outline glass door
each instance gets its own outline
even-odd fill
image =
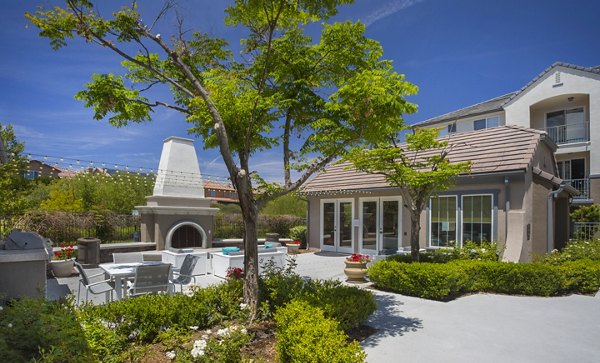
[[[353,213],[353,199],[340,199],[338,200],[325,200],[321,201],[321,249],[327,251],[349,253],[353,253],[353,228],[352,224],[354,216]]]
[[[365,198],[361,199],[360,210],[360,236],[359,240],[361,253],[373,255],[384,254],[391,254],[397,252],[401,242],[401,198],[397,197],[388,197],[384,198]]]

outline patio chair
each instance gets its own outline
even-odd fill
[[[172,280],[172,283],[180,285],[180,291],[183,292],[183,285],[189,284],[192,280],[196,283],[195,277],[193,274],[196,265],[200,258],[193,255],[189,254],[185,256],[185,257],[180,269],[173,270],[173,273],[178,276]]]
[[[172,290],[170,288],[172,284],[170,283],[171,270],[172,266],[169,264],[158,264],[156,265],[141,265],[136,268],[135,277],[133,281],[128,283],[128,290],[127,292],[129,297],[139,296],[145,294],[168,293]]]
[[[113,253],[113,262],[116,263],[142,263],[143,261],[143,253],[141,252],[128,252],[124,253]]]
[[[89,280],[97,277],[102,276],[104,277],[104,273],[101,273],[88,276],[82,265],[75,261],[74,260],[74,265],[78,271],[80,275],[77,298],[77,305],[79,305],[81,288],[83,286],[86,292],[85,299],[86,303],[88,300],[88,295],[91,291],[92,294],[106,294],[106,299],[108,303],[108,294],[110,291],[110,301],[114,300],[113,299],[114,283],[109,280],[103,280],[95,282],[92,282]]]

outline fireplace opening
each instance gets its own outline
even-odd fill
[[[198,224],[190,222],[185,222],[175,225],[169,232],[166,241],[166,246],[168,247],[180,249],[185,248],[205,248],[206,235],[203,229]]]

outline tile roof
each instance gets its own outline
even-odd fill
[[[557,67],[561,67],[598,74],[600,74],[600,65],[593,67],[584,67],[568,63],[560,62],[555,62],[534,78],[518,91],[509,93],[489,100],[438,116],[415,124],[417,126],[428,126],[451,121],[467,117],[481,115],[502,110],[505,105],[514,99],[529,87],[553,69]]]
[[[443,138],[449,141],[450,150],[447,156],[451,162],[471,161],[471,168],[470,175],[492,173],[498,173],[525,170],[530,166],[532,159],[541,140],[547,143],[554,151],[556,147],[543,131],[511,125],[457,134]],[[346,169],[350,163],[342,163],[329,166],[306,184],[300,191],[305,194],[316,194],[327,191],[353,191],[386,188],[390,187],[383,176],[364,173],[351,169]],[[424,155],[436,153],[439,151],[434,150]]]
[[[445,122],[453,121],[461,118],[480,115],[502,110],[502,105],[515,94],[514,93],[510,93],[473,105],[454,111],[417,123],[416,126],[427,126]]]

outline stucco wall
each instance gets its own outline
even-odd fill
[[[569,105],[568,96],[574,95],[573,105],[585,103],[585,98],[589,99],[588,106],[586,112],[590,126],[591,155],[590,174],[600,174],[600,75],[559,66],[545,75],[505,106],[507,124],[512,124],[529,127],[543,128],[545,121],[541,109],[534,107],[534,113],[530,115],[530,107],[550,98],[564,96],[564,102]],[[557,80],[557,72],[561,73]]]

